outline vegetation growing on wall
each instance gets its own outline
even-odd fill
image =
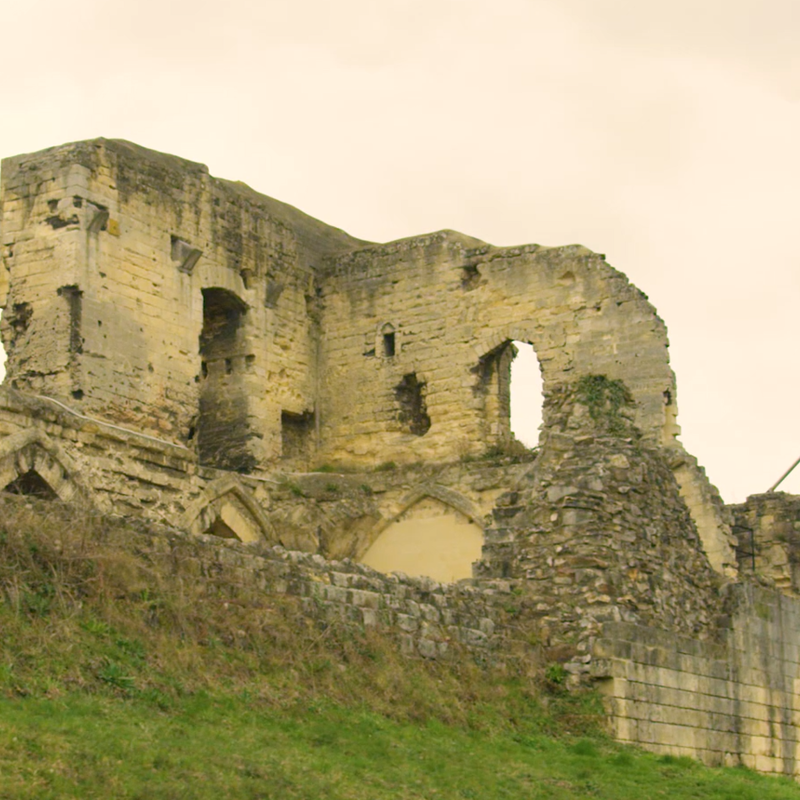
[[[603,375],[586,375],[579,379],[576,385],[577,400],[587,407],[591,418],[596,422],[606,427],[613,433],[621,433],[629,428],[621,414],[622,409],[632,406],[634,401],[628,389],[621,380],[612,380]]]

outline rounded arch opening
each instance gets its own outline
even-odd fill
[[[511,344],[516,350],[516,354],[511,363],[509,381],[509,403],[510,434],[527,448],[533,448],[537,446],[543,418],[543,385],[540,362],[532,344],[515,339]]]
[[[479,399],[484,439],[488,449],[513,452],[537,447],[543,415],[543,382],[539,359],[531,342],[518,338],[508,338],[495,346],[481,358],[475,371],[478,378],[476,394]]]

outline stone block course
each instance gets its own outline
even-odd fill
[[[663,753],[680,744],[687,754],[710,763],[741,763],[761,770],[797,774],[796,758],[800,717],[800,668],[794,659],[765,658],[765,650],[779,649],[784,635],[771,631],[760,610],[778,605],[784,619],[793,629],[800,618],[800,606],[795,601],[741,584],[730,589],[731,617],[729,627],[720,630],[718,643],[676,641],[672,652],[693,649],[690,665],[694,673],[673,670],[670,654],[663,648],[648,650],[635,642],[657,639],[659,632],[616,625],[607,626],[604,637],[596,642],[598,658],[592,674],[610,676],[602,682],[614,730],[621,739],[642,743]],[[753,641],[750,650],[739,647],[744,629]],[[676,741],[677,725],[687,726],[683,741]],[[748,666],[753,660],[762,662],[759,670]],[[760,630],[762,641],[755,641]]]

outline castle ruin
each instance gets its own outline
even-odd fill
[[[361,241],[236,182],[212,178],[204,166],[117,140],[99,139],[6,159],[0,174],[0,302],[7,374],[0,392],[0,489],[90,505],[101,512],[164,523],[215,548],[233,548],[245,561],[299,559],[315,576],[292,584],[276,577],[271,590],[305,592],[366,623],[397,627],[411,653],[440,658],[450,635],[472,647],[501,648],[510,640],[491,609],[511,592],[541,633],[540,647],[579,681],[596,681],[606,695],[612,728],[619,738],[658,750],[793,775],[797,773],[800,661],[799,499],[772,493],[729,508],[678,440],[676,380],[669,366],[666,328],[645,296],[599,255],[579,246],[500,248],[448,230],[380,245]],[[538,448],[529,452],[515,441],[510,426],[510,371],[515,341],[534,345],[544,386],[544,420]],[[474,614],[449,610],[450,587],[470,587]]]

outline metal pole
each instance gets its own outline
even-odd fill
[[[800,464],[800,458],[798,458],[793,464],[780,478],[768,491],[767,493],[771,493],[782,483],[785,478],[789,476],[792,471]]]

